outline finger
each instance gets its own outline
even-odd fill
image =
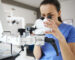
[[[43,23],[46,24],[51,25],[51,22],[47,21]]]
[[[53,26],[54,25],[48,22],[45,22],[44,25],[46,27],[52,28]]]
[[[47,31],[44,33],[49,34],[54,34],[50,31]]]
[[[58,26],[56,25],[54,20],[50,21],[49,21],[48,25],[50,22],[50,25],[54,26]]]
[[[53,19],[48,19],[48,21],[51,21]]]
[[[44,26],[49,28],[53,28],[51,27],[53,26],[46,24]]]
[[[46,23],[54,25],[56,23],[52,20],[48,20],[47,22],[46,20]]]

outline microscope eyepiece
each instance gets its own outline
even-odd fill
[[[44,20],[44,17],[40,17],[41,20]]]
[[[50,15],[47,16],[48,19],[52,19],[52,16]]]
[[[48,19],[52,19],[52,15],[48,15],[47,17]],[[44,20],[44,17],[40,17],[41,20]]]
[[[18,31],[22,37],[23,33],[24,31],[25,33],[25,29],[20,28],[19,30],[18,28]]]

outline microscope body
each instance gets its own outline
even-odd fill
[[[32,32],[36,35],[45,35],[45,32],[48,31],[52,31],[52,28],[48,28],[44,26],[44,22],[48,20],[46,19],[50,19],[51,21],[52,16],[48,15],[50,16],[47,16],[47,18],[42,18],[37,20],[35,23],[34,27],[36,27],[36,29]],[[57,46],[54,39],[52,38],[45,37],[44,40],[44,42],[50,43],[54,48],[57,54],[57,57],[59,55]]]
[[[9,33],[4,33],[6,34],[4,38],[5,38],[5,41],[4,42],[13,44],[14,45],[23,46],[24,50],[25,48],[25,50],[24,51],[22,51],[21,50],[20,56],[17,57],[16,60],[20,59],[21,60],[21,58],[24,58],[22,60],[26,60],[27,56],[27,55],[23,53],[25,52],[26,53],[26,51],[25,51],[26,49],[26,46],[31,45],[37,45],[41,46],[45,44],[45,42],[51,43],[53,47],[54,47],[57,54],[58,56],[58,52],[57,47],[55,43],[55,41],[56,40],[45,37],[45,31],[52,31],[52,29],[50,28],[44,27],[43,21],[44,22],[48,20],[46,19],[43,20],[39,19],[35,22],[34,26],[30,27],[32,28],[26,29],[20,29],[17,31],[21,34],[17,34],[17,36],[14,36]],[[3,39],[2,38],[2,40],[3,40]]]

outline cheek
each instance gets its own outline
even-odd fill
[[[58,18],[57,16],[53,16],[52,19],[52,20],[56,21]]]
[[[55,15],[51,18],[55,21],[59,20],[58,19],[58,14],[53,14]]]
[[[57,18],[56,16],[51,19],[54,20],[55,24],[58,20],[58,16]]]

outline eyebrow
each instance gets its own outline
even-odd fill
[[[48,15],[53,15],[53,13],[51,12],[49,13],[46,14]],[[43,13],[41,13],[41,16],[45,16],[45,14]]]
[[[53,15],[53,13],[49,13],[46,15]]]

